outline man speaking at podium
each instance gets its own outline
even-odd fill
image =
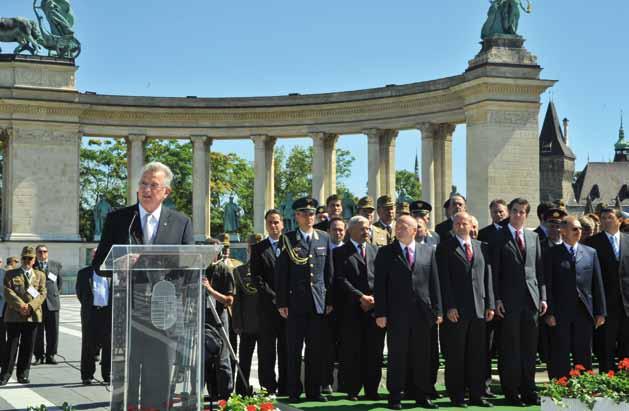
[[[162,206],[163,201],[172,193],[171,185],[173,174],[169,167],[159,162],[150,162],[143,167],[138,187],[138,202],[134,205],[114,211],[107,215],[99,245],[92,264],[95,271],[101,276],[111,276],[111,272],[101,272],[100,267],[113,245],[171,245],[194,244],[191,221],[188,217],[174,210]],[[151,310],[151,281],[143,280],[134,278],[133,290],[132,337],[133,342],[128,379],[128,406],[144,409],[166,410],[170,401],[171,367],[174,361],[174,347],[167,334],[140,320],[134,318],[147,309]],[[150,312],[144,317],[150,319]]]

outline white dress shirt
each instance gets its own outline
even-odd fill
[[[148,213],[139,203],[140,218],[144,239],[143,239],[145,243],[153,243],[161,215],[162,208],[162,204],[152,213]],[[148,216],[151,214],[152,218]]]

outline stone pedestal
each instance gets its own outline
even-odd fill
[[[0,87],[13,88],[40,89],[71,91],[76,91],[75,81],[77,68],[72,60],[38,56],[18,55],[2,54],[0,57]]]

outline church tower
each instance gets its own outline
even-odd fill
[[[621,112],[621,119],[618,140],[614,146],[615,152],[614,162],[629,162],[629,141],[625,139],[623,125],[623,118]]]
[[[554,103],[551,101],[548,107],[539,140],[540,160],[540,201],[549,201],[561,199],[567,203],[574,200],[573,180],[575,167],[575,156],[568,144],[568,119],[563,119],[563,131],[561,128]]]

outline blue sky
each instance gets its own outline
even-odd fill
[[[78,88],[105,94],[212,97],[278,95],[298,92],[303,94],[358,89],[436,79],[461,73],[479,49],[479,34],[489,3],[485,0],[399,0],[394,2],[346,0],[340,1],[321,0],[309,2],[280,0],[257,1],[159,0],[73,0],[77,36],[83,44],[83,52],[79,59]],[[521,17],[519,33],[527,38],[526,47],[538,56],[543,78],[560,80],[550,91],[560,116],[570,118],[570,143],[577,156],[577,170],[582,169],[588,157],[593,161],[610,160],[618,133],[620,109],[629,110],[629,46],[629,2],[617,0],[600,2],[535,0],[532,14]],[[367,168],[367,144],[364,136],[341,136],[339,147],[352,150],[356,157],[352,177],[346,181],[355,194],[364,194]],[[403,131],[397,139],[397,168],[412,170],[421,139],[418,131]],[[465,192],[465,126],[459,125],[454,135],[454,183]],[[34,17],[31,0],[2,0],[2,15]],[[213,150],[240,153],[249,159],[253,159],[253,144],[247,140],[214,142]],[[310,144],[310,139],[282,140],[281,145]],[[542,118],[551,94],[543,95]],[[9,44],[1,44],[5,52],[14,48]]]

